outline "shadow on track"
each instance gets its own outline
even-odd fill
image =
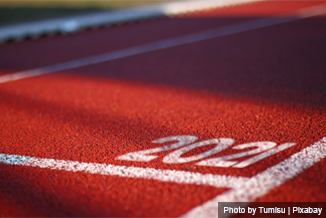
[[[315,17],[244,32],[194,43],[120,59],[70,70],[63,73],[81,76],[98,77],[132,82],[184,88],[213,93],[231,95],[236,97],[285,104],[312,107],[325,107],[326,97],[326,67],[324,60],[326,53],[326,43],[325,45],[326,30],[322,27],[325,22],[326,17]],[[21,45],[5,45],[0,55],[3,56],[0,72],[15,71],[59,63],[68,60],[100,54],[109,50],[117,50],[137,44],[147,43],[148,37],[155,41],[159,39],[163,34],[165,38],[171,37],[169,24],[173,24],[175,28],[181,26],[188,31],[192,24],[201,25],[207,28],[257,18],[251,17],[219,17],[217,18],[180,18],[158,21],[163,24],[159,28],[149,23],[119,27],[111,31],[106,29],[83,33],[65,37],[60,37],[54,42],[52,38],[35,41],[25,42]],[[44,51],[35,49],[31,54],[29,51],[31,46],[38,47],[43,46]],[[12,59],[15,55],[21,61],[17,62]],[[49,40],[54,43],[48,46]],[[86,36],[83,41],[81,35]],[[86,38],[91,41],[85,43]],[[139,32],[134,31],[139,27]]]

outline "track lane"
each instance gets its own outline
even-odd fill
[[[324,31],[320,29],[323,19],[311,18],[300,21],[192,44],[114,61],[14,82],[1,84],[1,153],[26,155],[61,159],[176,170],[218,174],[251,177],[282,161],[325,136],[325,91],[322,81],[324,81],[323,48]],[[1,193],[5,196],[3,205],[18,205],[18,211],[4,210],[7,214],[30,214],[27,202],[36,200],[36,209],[42,204],[44,209],[37,211],[36,215],[46,216],[56,211],[58,215],[70,216],[83,214],[94,215],[127,216],[178,216],[226,191],[196,186],[179,185],[142,180],[110,178],[79,173],[75,174],[63,172],[16,167],[1,165],[3,178],[14,182],[14,187],[7,183]],[[297,146],[242,170],[233,169],[195,166],[194,163],[176,165],[162,164],[162,159],[167,152],[159,154],[159,158],[148,163],[117,161],[115,157],[130,152],[159,146],[150,142],[164,136],[182,135],[196,135],[201,140],[219,137],[232,137],[238,144],[255,141],[296,142]],[[282,190],[290,185],[306,187],[305,200],[323,201],[325,197],[320,191],[325,177],[317,170],[324,170],[324,160],[309,170],[258,200],[299,199],[294,190],[288,191],[293,197],[288,199]],[[318,187],[310,188],[305,183],[312,175]],[[187,156],[206,151],[210,147],[190,151]],[[117,184],[112,192],[104,188],[110,183]],[[139,209],[136,198],[144,198],[144,203]],[[17,193],[9,197],[15,188],[26,194]],[[189,192],[196,196],[196,201],[187,197]],[[160,199],[166,200],[164,208],[160,208]],[[25,181],[21,178],[25,172],[29,172]],[[161,194],[158,198],[153,197],[157,191]],[[231,154],[231,149],[220,154]],[[84,185],[73,187],[81,181]],[[62,199],[68,206],[60,205]],[[297,40],[293,41],[293,31]],[[48,190],[59,190],[54,193]],[[100,201],[106,199],[105,204]]]
[[[68,36],[60,36],[16,43],[1,45],[0,55],[1,59],[1,74],[11,73],[15,71],[27,70],[77,59],[87,57],[134,46],[192,33],[229,25],[246,21],[261,17],[287,13],[314,6],[319,5],[320,1],[285,2],[283,2],[281,8],[274,1],[258,3],[219,9],[171,19],[166,19],[123,26],[80,33]]]

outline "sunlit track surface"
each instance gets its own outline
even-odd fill
[[[326,116],[326,66],[324,60],[326,54],[325,3],[318,1],[271,1],[242,5],[196,13],[172,18],[85,32],[67,36],[62,36],[0,45],[0,217],[66,216],[145,217],[217,217],[217,201],[325,202],[326,164],[325,156]]]

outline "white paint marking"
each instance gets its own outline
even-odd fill
[[[234,189],[230,190],[203,204],[193,209],[181,217],[186,218],[202,218],[217,217],[218,211],[218,202],[250,202],[266,194],[271,190],[283,184],[288,180],[293,178],[315,164],[319,161],[326,157],[326,136],[324,138],[308,147],[305,148],[299,152],[292,155],[291,157],[255,176],[243,183],[238,183]]]
[[[324,4],[297,11],[297,14],[286,14],[253,20],[245,22],[209,30],[177,37],[137,46],[132,47],[99,55],[84,58],[35,69],[20,72],[6,75],[0,76],[0,83],[3,83],[46,74],[81,67],[113,60],[159,50],[201,41],[234,34],[252,30],[284,23],[318,15],[322,14],[326,12],[326,4]]]
[[[248,151],[243,152],[225,156],[213,158],[201,161],[195,165],[207,166],[220,167],[229,167],[239,162],[237,161],[229,161],[231,160],[260,153],[276,146],[277,144],[274,142],[253,142],[251,143],[241,144],[233,147],[232,149],[242,149],[255,147],[255,149]]]
[[[151,155],[159,152],[166,151],[177,148],[180,148],[172,152],[163,158],[164,163],[172,164],[185,163],[202,159],[215,154],[231,146],[234,142],[234,140],[230,138],[224,138],[212,139],[191,144],[199,138],[192,136],[181,135],[179,136],[167,137],[152,141],[152,143],[162,143],[178,141],[179,142],[160,147],[154,148],[133,152],[127,153],[114,159],[119,160],[147,162],[157,158],[158,156]],[[286,149],[297,144],[295,143],[285,143],[275,148],[274,148],[277,144],[274,142],[253,142],[238,145],[233,147],[233,149],[238,149],[255,148],[255,149],[230,155],[207,159],[199,162],[195,165],[218,167],[231,167],[242,168]],[[180,157],[185,153],[202,146],[210,145],[211,144],[217,144],[214,148],[206,152],[193,156],[184,158]],[[255,155],[253,154],[260,154],[239,163],[238,161],[229,161],[242,157]],[[188,144],[191,145],[184,146]]]
[[[212,139],[195,143],[179,149],[167,155],[163,158],[163,162],[166,163],[173,164],[182,163],[186,163],[191,161],[195,161],[209,156],[217,153],[231,146],[234,142],[234,140],[229,138],[220,138],[218,139]],[[211,144],[215,144],[216,146],[212,149],[203,153],[194,156],[181,158],[181,155],[189,151],[202,146],[211,145]]]
[[[207,185],[210,186],[232,188],[237,187],[239,183],[245,183],[249,178],[236,177],[221,175],[205,174],[182,171],[168,170],[164,170],[149,168],[118,166],[108,164],[92,163],[87,163],[75,161],[59,160],[24,156],[16,155],[0,154],[0,163],[12,165],[17,165],[37,167],[55,170],[60,170],[76,172],[82,172],[86,173],[125,177],[157,180],[164,182],[172,182],[182,184]]]
[[[156,140],[152,141],[152,143],[164,143],[174,141],[179,141],[179,142],[171,144],[161,147],[154,148],[140,151],[127,153],[127,154],[118,157],[114,159],[118,160],[137,161],[140,161],[147,162],[157,158],[159,156],[149,155],[150,154],[151,154],[169,150],[184,146],[184,145],[189,144],[197,140],[198,138],[194,136],[187,136],[181,135],[183,136],[176,136],[163,138]]]
[[[166,170],[161,170],[150,168],[129,167],[123,166],[116,166],[108,164],[90,163],[86,163],[75,161],[57,160],[53,159],[39,158],[16,155],[0,154],[0,163],[14,165],[30,166],[50,169],[55,170],[61,170],[106,175],[134,178],[151,179],[166,182],[173,182],[181,184],[210,185],[208,186],[232,188],[230,190],[203,204],[193,209],[181,217],[185,218],[216,217],[218,213],[218,202],[248,202],[253,201],[259,197],[264,195],[274,188],[278,187],[326,157],[326,136],[324,138],[295,154],[280,163],[249,179],[248,178],[195,173],[182,171]],[[282,147],[292,146],[290,142],[289,144]]]
[[[285,143],[283,144],[278,146],[274,148],[262,153],[258,155],[256,155],[235,165],[231,166],[237,168],[242,168],[250,165],[268,157],[282,151],[295,145],[297,143]]]
[[[26,156],[14,155],[0,154],[0,163],[2,163],[12,165],[21,165],[25,162],[29,160],[34,159],[34,158]]]

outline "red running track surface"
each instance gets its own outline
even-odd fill
[[[161,169],[250,178],[287,159],[326,136],[326,63],[326,31],[324,27],[326,19],[324,14],[303,19],[151,52],[40,76],[0,84],[0,154],[9,154],[121,166]],[[40,216],[173,217],[180,216],[230,190],[223,187],[165,182],[148,179],[101,175],[82,172],[71,172],[0,163],[0,216]],[[67,36],[58,36],[0,46],[0,75],[46,66],[179,36],[284,13],[294,14],[297,10],[322,4],[318,1],[272,1],[242,5],[117,27],[83,32]],[[201,141],[216,138],[233,138],[236,145],[252,142],[270,141],[279,144],[293,142],[297,145],[243,168],[198,166],[198,161],[174,164],[163,163],[163,158],[172,151],[157,152],[158,158],[148,162],[116,160],[120,156],[128,153],[163,146],[151,142],[156,139],[179,135],[194,135]],[[253,201],[298,202],[326,201],[326,159],[323,158],[314,165]],[[190,157],[212,149],[216,145],[209,145],[193,149],[181,157]],[[210,157],[224,156],[238,152],[231,147]]]

